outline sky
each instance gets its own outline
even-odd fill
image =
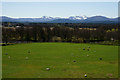
[[[43,16],[60,17],[79,16],[83,16],[84,15],[89,17],[94,16],[104,16],[112,18],[114,18],[118,16],[118,2],[2,2],[2,14],[3,16],[7,16],[17,18],[29,18],[33,17],[38,18]]]
[[[0,0],[3,2],[119,2],[119,0]]]

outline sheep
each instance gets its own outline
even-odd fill
[[[5,53],[5,55],[8,55],[8,53]]]
[[[12,57],[8,56],[9,59]]]
[[[28,60],[28,57],[24,58],[27,60]]]
[[[89,56],[88,54],[87,56]]]
[[[84,76],[87,77],[87,76],[86,72]]]
[[[75,60],[72,62],[77,62]]]
[[[85,48],[82,49],[85,50]]]
[[[102,58],[99,59],[102,60]]]
[[[51,69],[47,67],[46,70],[49,71]]]

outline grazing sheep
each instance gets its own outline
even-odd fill
[[[5,53],[5,55],[8,55],[8,53]]]
[[[9,59],[12,57],[8,56]]]
[[[28,57],[24,58],[27,60],[28,60]]]
[[[82,49],[85,50],[85,48]]]
[[[87,76],[86,72],[84,76],[87,77]]]
[[[46,68],[47,71],[51,70],[49,69],[51,68]]]
[[[89,56],[88,54],[87,56]]]
[[[99,59],[102,60],[102,58]]]
[[[77,62],[75,60],[72,62]]]

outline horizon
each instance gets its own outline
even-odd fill
[[[5,16],[13,18],[39,18],[43,16],[58,17],[64,18],[72,16],[85,16],[89,17],[96,16],[104,16],[108,18],[114,18],[118,17],[118,3],[116,2],[31,2],[33,3],[29,2],[2,2],[2,15],[0,16]]]
[[[23,18],[42,18],[44,16],[39,17],[13,17],[5,15],[1,15],[0,17],[7,17],[16,19]],[[95,15],[93,16],[89,16],[91,17],[86,16],[88,18],[92,17],[96,17],[101,16],[101,17],[112,18],[110,19],[114,18],[112,19],[117,18],[118,18],[118,16],[116,17],[108,17],[100,15]],[[72,17],[76,17],[78,15],[74,16],[70,16],[66,17],[61,17],[53,16],[55,17],[49,16],[45,16],[46,17],[59,18],[67,18]],[[84,16],[86,15],[82,15]]]

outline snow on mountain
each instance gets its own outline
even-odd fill
[[[83,20],[87,19],[87,16],[70,16],[69,19],[74,20]]]
[[[43,19],[53,19],[53,17],[45,16],[40,17]]]
[[[3,16],[1,16],[0,19],[2,18],[2,22],[42,22],[57,23],[78,23],[82,22],[85,23],[90,22],[88,23],[93,22],[91,23],[98,22],[105,22],[103,21],[108,22],[117,22],[118,20],[118,18],[108,18],[104,16],[94,16],[90,17],[84,16],[72,16],[63,18],[61,17],[57,17],[43,16],[39,18],[14,18]]]

